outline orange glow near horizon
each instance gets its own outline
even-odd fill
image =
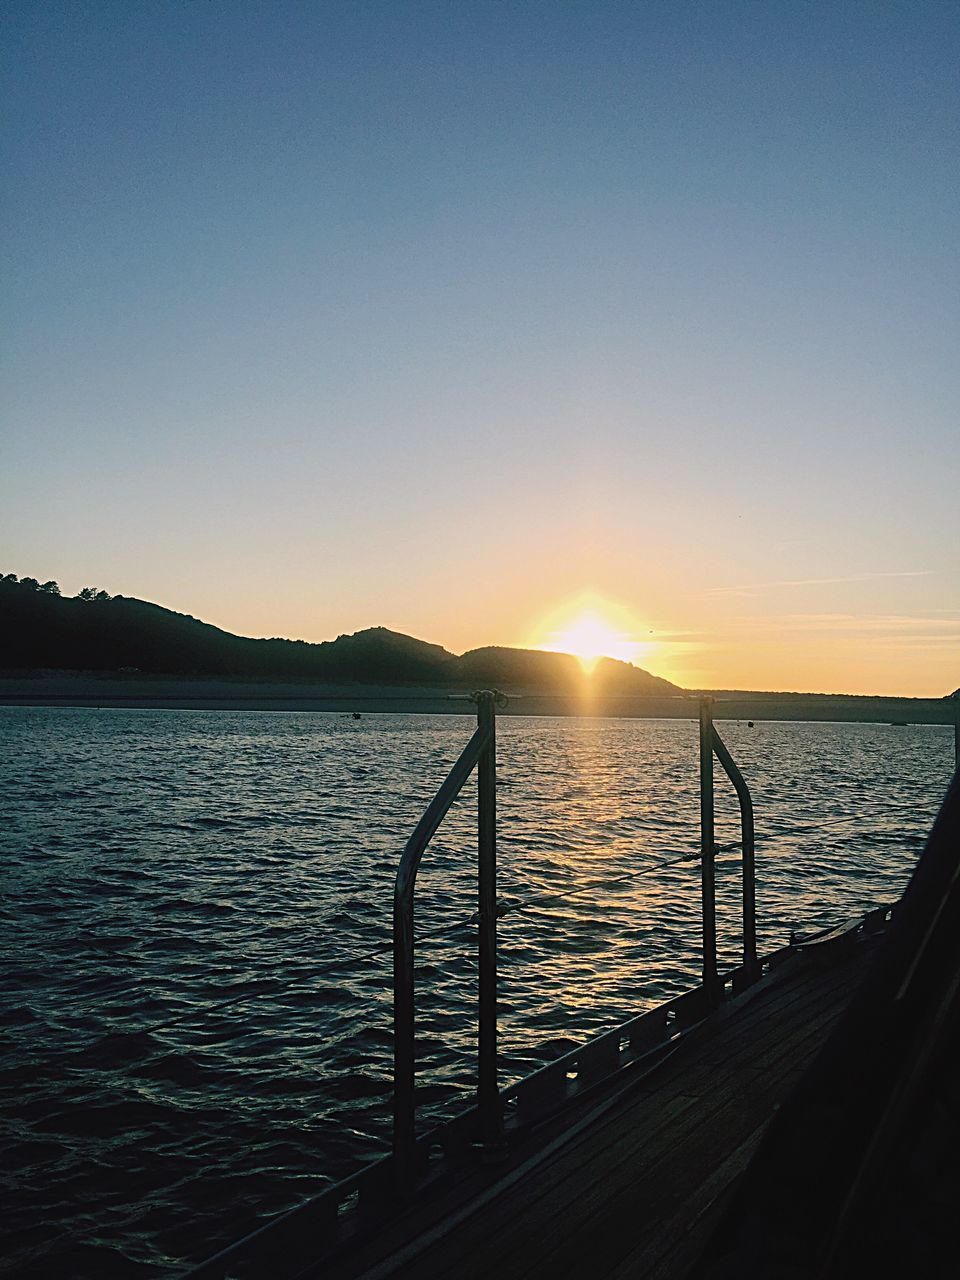
[[[252,573],[244,592],[228,576],[192,578],[203,566],[186,560],[164,567],[168,577],[153,576],[142,562],[123,575],[65,573],[54,560],[24,566],[40,580],[57,579],[65,596],[74,594],[91,579],[111,592],[154,602],[239,635],[284,637],[316,643],[380,625],[458,653],[489,644],[575,653],[588,664],[601,653],[630,662],[685,689],[731,689],[899,697],[942,698],[960,685],[960,609],[953,604],[952,581],[944,575],[915,574],[815,586],[772,584],[723,592],[679,573],[669,590],[653,576],[642,581],[626,572],[609,576],[609,594],[580,588],[548,573],[549,564],[524,565],[524,581],[494,598],[481,598],[469,576],[428,596],[405,590],[400,579],[379,580],[372,572],[340,591],[313,594]],[[578,637],[578,620],[596,614],[606,633],[601,643],[593,626]]]

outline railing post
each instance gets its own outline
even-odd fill
[[[704,696],[700,698],[699,711],[701,858],[702,936],[703,963],[702,970],[703,989],[711,1000],[718,999],[719,983],[717,962],[715,884],[715,847],[713,767],[714,735],[711,697]]]
[[[756,933],[756,891],[755,836],[752,803],[744,786],[745,795],[740,795],[741,809],[742,898],[743,940],[743,963],[748,979],[752,981],[759,974]]]
[[[402,1192],[409,1184],[412,1173],[415,1137],[415,1012],[413,913],[412,891],[409,895],[396,892],[394,901],[393,934],[394,1015],[393,1024],[394,1073],[393,1094],[393,1126],[392,1145],[397,1189]]]
[[[946,701],[952,703],[954,736],[954,756],[955,770],[960,770],[960,689],[947,696]]]
[[[478,762],[478,1076],[477,1097],[482,1143],[489,1150],[500,1142],[501,1123],[497,1074],[497,893],[496,836],[496,694],[490,690],[478,693],[478,728],[487,738]]]

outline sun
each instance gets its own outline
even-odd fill
[[[585,672],[590,675],[601,657],[611,657],[630,661],[634,654],[634,647],[624,634],[612,626],[597,612],[587,611],[582,613],[565,629],[552,633],[552,643],[544,647],[556,651],[572,654],[578,658]]]
[[[632,663],[650,647],[635,638],[638,627],[624,607],[605,602],[586,602],[581,600],[557,611],[539,628],[535,647],[548,651],[572,654],[578,658],[585,673],[591,675],[601,657],[609,657]]]

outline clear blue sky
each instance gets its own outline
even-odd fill
[[[7,3],[3,20],[3,231],[0,570],[138,595],[247,633],[322,638],[380,623],[461,649],[537,640],[540,621],[586,590],[622,606],[659,644],[646,665],[685,683],[940,693],[960,684],[958,158],[960,7],[952,3],[285,3]]]

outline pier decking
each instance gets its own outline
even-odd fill
[[[956,779],[906,894],[896,908],[879,907],[857,921],[760,958],[756,952],[753,807],[746,784],[714,726],[708,699],[700,707],[702,985],[601,1035],[524,1080],[501,1090],[496,1077],[496,921],[506,910],[495,894],[495,694],[479,693],[478,728],[422,818],[401,856],[394,905],[394,1139],[391,1154],[256,1231],[188,1273],[192,1280],[475,1280],[579,1280],[584,1272],[614,1280],[683,1280],[706,1267],[720,1280],[739,1275],[816,1275],[830,1242],[799,1271],[790,1257],[815,1223],[845,1222],[844,1197],[864,1194],[855,1167],[864,1143],[875,1166],[874,1110],[884,1102],[873,1082],[897,1093],[894,1069],[908,1047],[907,1078],[916,1093],[951,1020],[959,988],[955,938],[960,935],[960,784]],[[474,766],[478,767],[478,1085],[475,1107],[439,1129],[416,1133],[413,887],[422,853]],[[734,784],[740,805],[742,882],[743,963],[728,973],[718,971],[714,885],[713,758]],[[815,1196],[832,1175],[820,1162],[827,1113],[835,1130],[856,1118],[860,1130],[834,1153],[837,1171],[851,1164],[853,1192],[840,1179],[834,1191],[842,1210],[815,1208],[797,1223],[784,1271],[743,1268],[741,1254],[754,1254],[779,1217],[790,1167],[805,1166],[804,1191]],[[756,1171],[776,1148],[783,1115],[794,1115],[792,1140],[770,1180]],[[735,1224],[765,1199],[743,1248]],[[840,1061],[838,1084],[826,1068]],[[923,1022],[932,1000],[931,1032]],[[806,1111],[796,1107],[806,1087]]]
[[[315,1268],[308,1265],[300,1274],[330,1280],[350,1280],[360,1276],[431,1280],[455,1275],[461,1280],[495,1274],[502,1280],[536,1279],[581,1275],[586,1263],[593,1274],[609,1277],[681,1278],[697,1260],[733,1185],[753,1154],[768,1123],[837,1020],[862,977],[875,948],[875,939],[851,936],[798,955],[712,1015],[651,1070],[593,1108],[567,1131],[544,1135],[539,1150],[521,1149],[499,1168],[487,1168],[439,1201],[411,1209],[382,1233]]]

